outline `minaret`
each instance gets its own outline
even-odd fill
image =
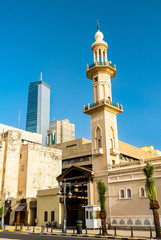
[[[122,106],[117,103],[112,103],[111,83],[111,79],[115,77],[116,71],[116,66],[111,64],[112,63],[108,61],[107,56],[108,45],[103,39],[103,33],[99,31],[99,24],[98,26],[98,30],[95,35],[95,41],[92,45],[94,63],[87,67],[87,77],[93,81],[93,91],[94,103],[84,106],[83,112],[91,116],[91,122],[92,144],[92,155],[93,169],[96,179],[101,173],[101,176],[107,176],[107,172],[111,165],[120,163],[119,156],[118,134],[117,131],[117,120],[116,118],[117,114],[123,112]]]

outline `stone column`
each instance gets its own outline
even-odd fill
[[[105,64],[107,61],[107,50],[105,53]]]
[[[96,61],[96,55],[94,51],[93,55],[94,59],[94,64]]]
[[[101,63],[103,63],[103,50],[101,50]]]
[[[94,203],[93,189],[93,184],[90,180],[89,183],[87,185],[88,199],[88,205],[93,205]]]
[[[97,61],[99,64],[99,50],[97,50]]]

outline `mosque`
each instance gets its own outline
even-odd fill
[[[53,147],[62,150],[62,173],[57,177],[58,183],[66,181],[71,184],[72,193],[72,197],[67,199],[67,226],[74,226],[77,219],[81,219],[86,226],[87,219],[98,218],[98,196],[96,184],[97,180],[102,180],[107,184],[108,188],[106,199],[107,223],[113,226],[153,226],[153,219],[152,212],[149,208],[149,201],[146,195],[145,188],[145,178],[143,174],[143,168],[148,161],[154,165],[155,171],[156,184],[158,193],[158,198],[161,202],[161,190],[158,188],[161,183],[161,152],[155,149],[151,146],[147,146],[140,149],[118,140],[117,121],[117,114],[123,113],[123,106],[112,102],[111,82],[116,73],[116,66],[109,61],[107,57],[108,45],[103,39],[104,37],[98,26],[98,30],[95,35],[95,41],[91,47],[93,54],[93,64],[87,67],[87,76],[93,83],[93,103],[83,107],[83,113],[90,115],[91,123],[91,141],[84,139],[78,139],[54,145]],[[38,201],[41,207],[41,214],[38,210],[38,220],[44,225],[44,219],[43,212],[47,212],[46,207],[43,207],[43,201],[50,202],[49,195],[53,193],[46,190],[38,191]],[[62,207],[63,199],[57,202],[57,209]],[[62,215],[57,213],[61,217],[56,221],[61,223]],[[56,196],[50,201],[54,202]],[[85,207],[87,213],[85,214]],[[61,201],[61,207],[59,206]]]
[[[42,143],[40,134],[35,134],[25,131],[0,124],[0,178],[1,196],[4,191],[9,191],[11,196],[10,203],[6,206],[9,210],[6,216],[6,224],[21,223],[33,225],[35,217],[39,225],[46,225],[47,222],[54,222],[58,228],[62,223],[63,216],[64,200],[62,183],[66,182],[71,186],[67,188],[66,205],[67,226],[75,226],[77,219],[82,220],[84,227],[88,223],[91,228],[99,227],[99,209],[98,196],[96,184],[97,180],[103,180],[106,184],[108,188],[106,198],[107,224],[113,226],[136,226],[145,227],[154,225],[152,212],[149,208],[149,201],[146,195],[145,188],[145,177],[143,173],[143,168],[147,162],[151,163],[154,167],[158,199],[161,203],[161,190],[159,186],[161,183],[161,152],[155,149],[151,146],[147,146],[140,149],[131,145],[118,140],[117,121],[117,114],[123,113],[123,106],[112,102],[111,82],[116,73],[116,66],[109,61],[107,55],[108,49],[108,45],[103,39],[104,37],[98,26],[98,30],[95,35],[95,41],[92,45],[93,59],[93,64],[87,67],[87,76],[93,83],[93,103],[83,106],[83,113],[90,115],[91,125],[91,141],[83,138],[69,141],[45,147],[41,146]],[[67,197],[71,190],[72,195],[71,198]],[[62,193],[61,197],[57,195],[58,191]]]

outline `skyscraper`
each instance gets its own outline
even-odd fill
[[[47,131],[49,130],[50,114],[50,86],[46,84],[46,83],[42,81],[42,74],[41,72],[40,81],[32,82],[31,82],[29,86],[28,99],[27,111],[26,126],[26,131],[34,132],[42,134],[42,145],[47,145]]]

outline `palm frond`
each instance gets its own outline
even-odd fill
[[[145,185],[146,191],[148,198],[152,201],[157,200],[157,193],[155,185],[155,180],[153,176],[154,174],[154,168],[151,164],[147,163],[148,164],[144,167],[143,171],[146,177],[146,181]]]
[[[102,181],[97,181],[97,187],[98,191],[99,199],[101,210],[105,209],[105,200],[106,198],[105,194],[107,190],[107,188],[106,184]]]

